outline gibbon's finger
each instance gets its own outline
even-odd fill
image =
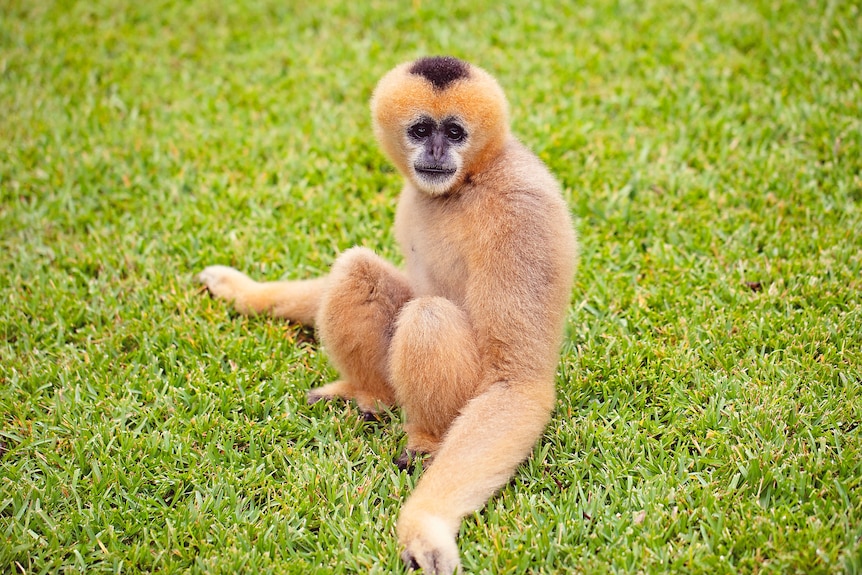
[[[399,532],[405,548],[401,555],[402,559],[410,569],[422,568],[424,573],[436,575],[448,575],[460,571],[461,566],[458,549],[452,526],[442,519],[430,514],[407,516],[399,521]],[[455,525],[454,532],[458,531]]]

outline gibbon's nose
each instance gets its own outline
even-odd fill
[[[445,137],[441,131],[439,131],[434,133],[431,140],[431,152],[434,160],[439,163],[444,156],[446,151],[446,144]]]

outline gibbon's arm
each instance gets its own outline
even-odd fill
[[[555,398],[553,375],[543,366],[531,369],[528,365],[532,360],[529,347],[497,342],[500,363],[489,357],[481,393],[467,403],[448,431],[431,465],[425,470],[415,490],[403,508],[398,523],[399,540],[404,547],[403,559],[409,564],[416,564],[431,573],[453,573],[460,565],[456,537],[462,518],[482,507],[490,497],[508,482],[521,462],[526,459],[549,421]],[[513,360],[514,365],[505,359],[512,353],[525,353]],[[491,335],[486,341],[496,339]]]
[[[512,477],[518,465],[527,457],[549,420],[554,397],[553,382],[532,386],[499,382],[468,403],[447,433],[446,439],[429,468],[424,471],[416,489],[403,508],[398,523],[398,536],[405,550],[402,556],[407,564],[416,564],[431,573],[452,573],[461,565],[455,538],[462,518],[480,507]]]

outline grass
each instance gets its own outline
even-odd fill
[[[497,75],[510,97],[515,132],[560,176],[584,245],[558,377],[559,407],[534,455],[487,508],[464,521],[460,542],[466,570],[493,573],[862,573],[862,75],[862,13],[857,2],[601,1],[580,5],[549,2],[375,3],[323,1],[313,10],[292,2],[56,2],[11,0],[0,5],[0,440],[0,570],[11,573],[305,573],[400,572],[393,522],[417,478],[397,471],[390,460],[405,444],[398,425],[365,424],[351,404],[304,405],[304,391],[336,376],[308,330],[265,318],[244,318],[200,294],[191,276],[209,263],[231,264],[262,279],[323,274],[339,251],[359,243],[398,260],[390,228],[399,181],[370,134],[367,102],[377,78],[394,64],[424,54],[450,53],[475,62]]]

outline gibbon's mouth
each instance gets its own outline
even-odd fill
[[[435,179],[451,176],[455,174],[457,170],[452,168],[447,168],[440,166],[426,166],[414,165],[414,169],[418,174]]]

